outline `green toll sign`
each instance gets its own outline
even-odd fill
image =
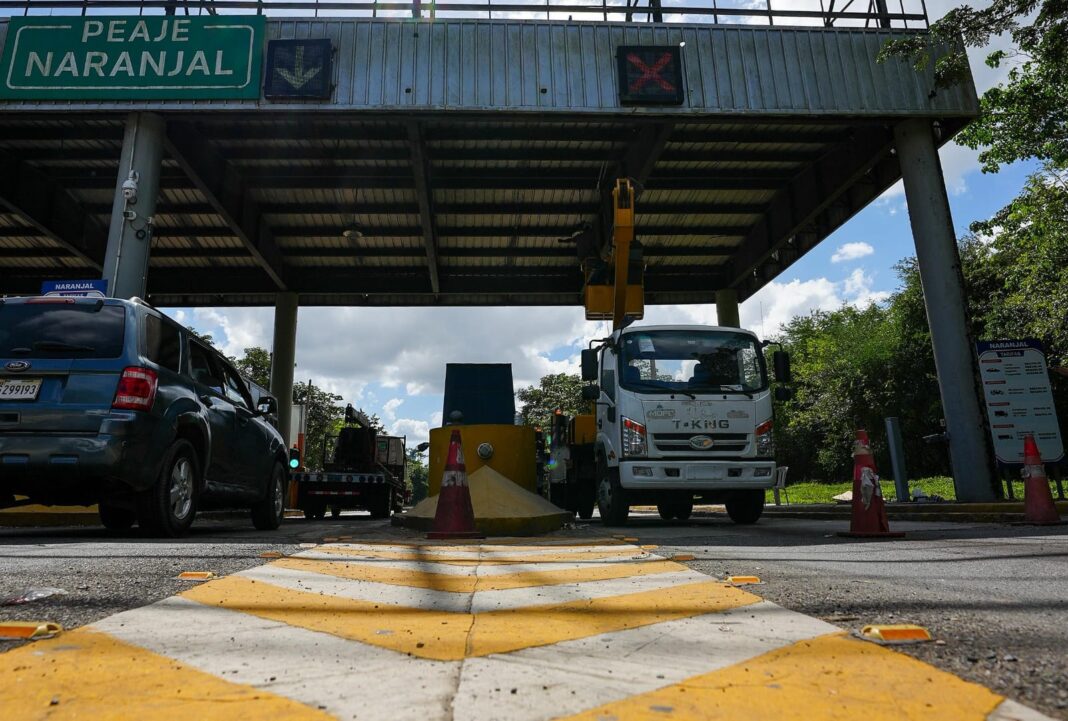
[[[0,63],[3,73],[0,98],[46,100],[228,99],[258,99],[265,25],[263,16],[145,17],[29,17],[11,18]]]

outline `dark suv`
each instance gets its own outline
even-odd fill
[[[277,411],[274,398],[262,397],[257,408],[239,372],[220,354],[184,328],[139,300],[37,297],[0,299],[0,507],[15,504],[14,494],[28,496],[33,503],[99,505],[101,521],[111,530],[129,529],[136,521],[151,534],[177,536],[187,532],[199,508],[249,507],[257,529],[277,529],[283,516],[287,451],[269,416]]]

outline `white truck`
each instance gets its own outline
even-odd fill
[[[757,522],[763,510],[765,493],[775,480],[772,392],[762,344],[755,334],[738,328],[679,325],[661,325],[620,328],[582,354],[582,379],[597,382],[584,388],[583,397],[595,403],[595,414],[566,419],[558,417],[552,436],[553,459],[550,463],[550,499],[587,519],[595,501],[604,524],[624,525],[631,505],[655,505],[663,519],[688,519],[696,501],[725,504],[731,520],[743,524]],[[790,382],[789,358],[783,351],[773,353],[776,381]],[[776,398],[790,398],[788,387],[777,387]]]

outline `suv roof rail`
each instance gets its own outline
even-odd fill
[[[129,299],[131,303],[142,305],[149,308],[155,310],[155,307],[140,297],[134,296]]]

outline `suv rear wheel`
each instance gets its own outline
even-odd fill
[[[129,530],[137,520],[137,515],[134,510],[101,502],[98,506],[98,511],[102,525],[109,530],[114,531],[122,531]]]
[[[263,499],[251,508],[251,516],[254,527],[259,530],[275,530],[280,526],[283,518],[285,506],[285,492],[284,483],[285,473],[281,464],[276,463],[273,467],[267,491]]]
[[[756,523],[762,514],[765,503],[765,493],[763,489],[745,490],[735,491],[724,501],[729,516],[734,523],[747,525]]]
[[[164,456],[160,476],[152,487],[142,492],[138,499],[138,517],[141,527],[150,534],[171,537],[178,537],[186,534],[196,515],[198,495],[199,463],[193,446],[187,440],[179,439],[172,444]]]

